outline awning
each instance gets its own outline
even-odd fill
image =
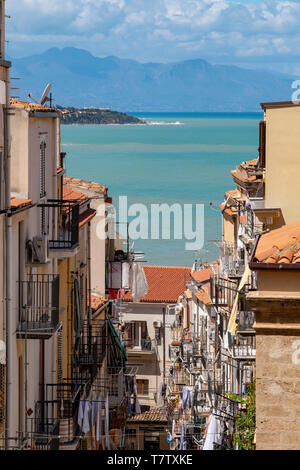
[[[122,344],[118,335],[111,321],[112,320],[108,320],[108,324],[111,332],[112,337],[117,345],[121,351],[124,357],[125,361],[128,361],[128,358],[127,353],[125,348]]]

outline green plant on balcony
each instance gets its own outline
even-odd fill
[[[256,450],[255,440],[256,420],[256,407],[255,403],[256,395],[256,389],[255,382],[254,382],[247,386],[247,391],[245,397],[241,398],[240,396],[233,394],[227,392],[227,396],[245,406],[243,408],[236,417],[235,420],[235,430],[233,442],[234,445],[237,445],[238,450]]]

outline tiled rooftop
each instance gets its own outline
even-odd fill
[[[25,111],[32,112],[34,111],[39,112],[53,112],[57,113],[59,111],[55,108],[52,108],[38,103],[30,102],[25,101],[14,98],[11,98],[10,101],[12,107],[27,110]]]
[[[212,303],[210,295],[210,286],[204,286],[206,287],[202,287],[199,291],[195,293],[196,298],[203,303],[203,304],[208,305]]]
[[[192,272],[191,275],[194,281],[199,284],[204,282],[208,282],[210,280],[211,274],[211,270],[210,268],[206,268],[198,271]]]
[[[93,209],[90,208],[88,209],[79,215],[79,228],[83,227],[83,226],[95,217],[97,211]]]
[[[132,417],[127,420],[128,423],[141,422],[167,422],[167,417],[166,412],[165,412],[159,408],[150,408],[150,410],[140,414],[138,414]]]
[[[300,221],[282,227],[262,235],[259,240],[253,259],[254,262],[280,264],[293,264],[300,263]]]
[[[69,201],[79,201],[81,205],[82,204],[88,201],[88,196],[77,190],[75,190],[65,184],[63,186],[63,199]]]
[[[64,176],[64,183],[70,186],[74,186],[78,188],[83,190],[85,189],[101,193],[105,195],[107,194],[108,188],[103,185],[89,181],[86,181],[81,179],[68,176]]]
[[[145,273],[149,287],[147,295],[139,300],[140,302],[153,303],[177,303],[178,298],[186,289],[186,282],[190,281],[191,268],[185,267],[157,266],[144,266]],[[124,300],[132,301],[131,292],[129,292],[124,296]]]
[[[13,197],[11,197],[11,210],[14,210],[19,209],[23,207],[30,206],[28,205],[32,204],[32,200],[28,199]]]

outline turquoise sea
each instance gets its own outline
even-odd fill
[[[222,224],[219,205],[223,200],[225,191],[234,188],[230,171],[239,163],[256,157],[258,145],[258,124],[263,115],[256,114],[152,114],[134,113],[138,117],[145,119],[149,125],[117,125],[99,126],[95,125],[67,126],[62,127],[63,150],[67,152],[66,165],[67,175],[97,182],[109,187],[109,194],[113,199],[113,203],[118,206],[118,196],[128,196],[128,204],[142,203],[147,205],[160,203],[205,204],[205,243],[201,252],[185,251],[186,240],[138,240],[134,242],[134,250],[145,252],[145,261],[149,264],[190,266],[196,258],[204,261],[216,259],[218,250],[215,240],[220,240],[222,233]]]

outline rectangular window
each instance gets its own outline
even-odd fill
[[[136,379],[137,387],[137,394],[143,396],[148,396],[149,394],[149,380]]]

